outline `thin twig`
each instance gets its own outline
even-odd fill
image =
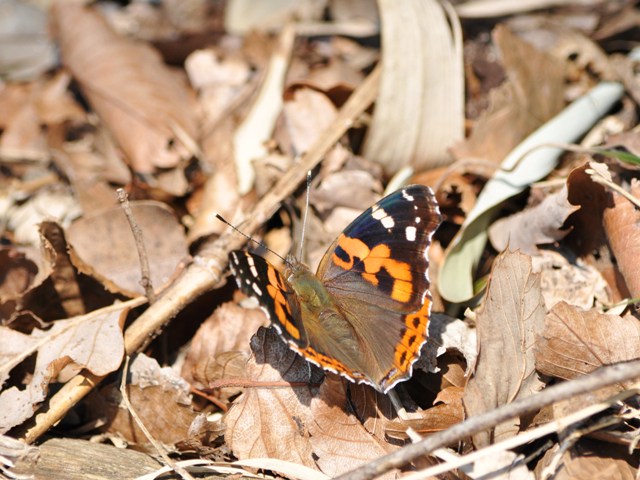
[[[241,247],[245,240],[228,229],[209,249],[208,253],[196,258],[194,262],[185,269],[181,277],[166,289],[156,302],[137,318],[125,332],[125,350],[130,355],[142,348],[153,339],[155,334],[184,308],[189,302],[221,283],[229,251]],[[356,89],[339,111],[335,120],[320,136],[300,162],[287,171],[273,187],[252,210],[252,213],[243,224],[243,230],[250,235],[276,212],[282,200],[292,194],[300,182],[304,180],[307,171],[313,169],[342,136],[372,104],[377,95],[380,76],[380,68],[376,67],[360,86]],[[49,401],[50,408],[55,407],[55,415],[34,415],[25,430],[24,440],[28,443],[32,443],[63,417],[67,411],[83,398],[104,378],[83,372],[66,383]]]
[[[126,193],[122,187],[116,190],[118,198],[131,229],[135,242],[140,264],[141,274],[140,285],[144,288],[145,294],[150,304],[155,302],[156,296],[153,287],[148,257],[144,242],[143,235],[133,213]]]
[[[381,457],[361,467],[346,473],[336,478],[342,480],[369,480],[397,468],[401,468],[418,458],[427,455],[435,450],[458,442],[468,437],[492,427],[512,418],[533,413],[548,405],[608,386],[640,377],[640,360],[631,361],[601,368],[587,375],[549,387],[537,394],[520,399],[492,410],[470,418],[443,431],[434,434],[417,443],[408,445],[390,454]]]
[[[127,391],[127,379],[129,368],[130,356],[126,355],[123,367],[120,388],[122,399],[128,411],[138,426],[168,467],[177,473],[183,478],[187,480],[195,480],[186,470],[178,465],[169,458],[165,449],[151,434],[135,411],[129,399]]]
[[[585,171],[590,177],[594,182],[609,188],[614,191],[621,195],[634,205],[636,208],[640,208],[640,200],[631,194],[615,183],[609,180],[597,171],[593,169],[586,169]]]
[[[510,450],[550,434],[560,432],[577,423],[609,408],[620,401],[636,394],[634,391],[625,391],[597,404],[589,406],[569,415],[542,425],[535,428],[462,456],[458,456],[446,462],[403,477],[403,480],[416,480],[420,478],[429,478],[475,462],[481,459],[499,452]]]

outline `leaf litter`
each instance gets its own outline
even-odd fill
[[[640,279],[636,260],[638,169],[625,159],[638,154],[638,53],[631,49],[638,9],[634,2],[585,2],[578,6],[523,4],[516,9],[461,1],[452,6],[436,2],[267,2],[226,1],[223,8],[182,8],[165,1],[155,10],[140,5],[84,6],[61,1],[39,11],[53,27],[47,41],[59,47],[61,63],[43,70],[52,60],[41,50],[24,66],[0,62],[4,81],[0,86],[0,134],[2,246],[0,250],[0,426],[6,442],[19,439],[46,453],[52,439],[80,438],[107,441],[153,455],[171,453],[195,475],[200,461],[213,462],[221,472],[278,472],[288,478],[334,477],[403,453],[409,443],[438,438],[463,422],[523,401],[532,403],[555,384],[569,384],[605,367],[640,359],[640,337],[636,307]],[[245,246],[283,267],[277,256],[299,251],[307,170],[312,170],[303,260],[315,268],[327,247],[352,219],[401,181],[432,185],[445,218],[430,248],[430,287],[434,302],[428,342],[410,380],[397,386],[393,398],[323,371],[289,350],[252,299],[243,298],[225,273],[228,252],[246,241],[215,217],[220,214],[253,240]],[[390,461],[378,472],[387,479],[427,467],[449,468],[449,478],[636,478],[638,474],[636,387],[638,376],[493,424],[489,430],[459,435],[433,454]],[[4,473],[41,476],[32,455],[17,455],[0,450]],[[124,186],[144,247],[140,252],[114,190]],[[532,436],[547,424],[557,429],[463,465],[465,456]],[[70,451],[61,463],[79,462],[78,471],[98,471],[106,457],[89,462]],[[125,408],[119,391],[124,355],[133,356],[126,380],[131,410]],[[603,400],[610,405],[571,424],[562,420]],[[157,296],[149,305],[141,281],[150,284]],[[148,256],[149,272],[139,266],[139,254]],[[581,149],[558,144],[580,141]],[[50,478],[69,478],[69,469]]]

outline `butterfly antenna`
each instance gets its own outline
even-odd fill
[[[215,215],[217,219],[221,221],[230,227],[235,231],[244,237],[248,240],[254,243],[270,252],[282,260],[286,264],[288,264],[287,260],[263,243],[256,240],[250,236],[241,231],[217,213]]]
[[[306,198],[305,209],[304,209],[302,226],[302,230],[299,249],[298,259],[302,262],[302,257],[304,245],[304,239],[306,230],[308,211],[309,211],[310,197],[310,193],[311,175],[312,173],[310,169],[307,173]]]

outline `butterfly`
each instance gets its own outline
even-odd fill
[[[409,185],[383,198],[356,218],[335,240],[324,255],[315,274],[306,266],[289,255],[286,260],[283,274],[262,257],[243,251],[232,251],[229,256],[230,267],[239,287],[246,295],[256,297],[279,334],[293,350],[310,362],[357,383],[367,384],[384,393],[411,376],[413,365],[427,339],[431,304],[428,250],[434,233],[440,224],[441,216],[434,194],[430,188],[422,185]]]

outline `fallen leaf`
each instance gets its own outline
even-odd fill
[[[535,475],[527,468],[526,459],[522,454],[517,454],[508,450],[502,450],[483,457],[475,461],[471,464],[460,467],[460,470],[466,475],[472,479],[479,479],[490,478],[493,480],[535,480]]]
[[[105,123],[125,152],[130,163],[135,171],[145,174],[154,173],[158,168],[171,169],[181,165],[192,156],[192,150],[180,140],[185,136],[179,136],[174,132],[179,129],[192,139],[196,137],[196,119],[193,113],[191,96],[184,83],[163,64],[158,53],[148,46],[115,34],[95,10],[81,5],[57,2],[52,11],[52,20],[57,34],[63,61],[78,81],[93,108]],[[176,182],[170,193],[180,195],[186,193]]]
[[[632,316],[622,317],[600,313],[593,309],[585,311],[561,301],[548,313],[544,320],[545,326],[536,343],[535,348],[536,369],[542,374],[564,379],[570,379],[590,372],[602,366],[634,359],[640,357],[640,326],[636,318]]]
[[[511,150],[517,146],[519,142],[543,123],[559,112],[564,107],[565,69],[563,63],[549,55],[546,51],[539,50],[503,25],[498,25],[493,33],[493,38],[502,60],[508,81],[489,93],[489,106],[476,121],[471,136],[452,149],[458,159],[471,158],[487,160],[499,164]]]
[[[594,305],[609,306],[612,302],[609,285],[601,273],[593,266],[587,263],[580,258],[572,259],[568,253],[562,251],[558,252],[551,250],[541,250],[538,255],[532,257],[533,270],[540,274],[542,294],[545,302],[546,309],[550,310],[554,305],[562,301],[586,309],[592,308]]]
[[[307,152],[320,135],[334,120],[337,114],[337,109],[328,97],[322,92],[306,87],[294,88],[285,93],[285,99],[282,119],[288,134],[288,139],[291,144],[289,153],[294,158]]]
[[[112,291],[122,293],[132,297],[145,293],[140,283],[142,273],[137,249],[130,226],[121,207],[114,207],[93,215],[80,218],[69,227],[67,236],[81,262],[77,262],[80,270],[101,280]],[[188,251],[183,229],[176,219],[172,210],[163,203],[151,201],[132,201],[130,205],[134,218],[140,229],[149,263],[151,280],[155,291],[159,292],[172,278],[181,262],[188,258]]]
[[[537,253],[537,245],[552,244],[565,237],[571,231],[561,229],[567,219],[572,213],[580,208],[568,202],[566,185],[559,191],[549,195],[538,205],[497,221],[492,224],[489,230],[489,238],[494,248],[498,251],[502,251],[508,247],[513,250],[519,250],[530,255]]]
[[[448,387],[441,391],[437,398],[437,404],[430,408],[411,413],[409,418],[405,420],[397,419],[387,423],[385,433],[390,438],[404,441],[408,440],[407,429],[411,428],[419,434],[423,435],[445,430],[458,423],[462,422],[465,418],[463,402],[463,397],[464,389],[460,387]]]
[[[31,355],[37,355],[33,372],[26,384],[19,387],[7,384],[0,394],[0,404],[7,406],[0,413],[0,432],[5,432],[12,427],[20,424],[31,417],[40,403],[45,400],[50,384],[64,367],[70,364],[90,370],[94,375],[106,375],[116,370],[120,365],[124,352],[122,329],[125,314],[129,311],[127,304],[117,304],[77,317],[54,322],[49,330],[35,329],[28,335],[0,326],[0,380],[4,383],[12,370]]]
[[[225,439],[229,448],[238,459],[245,459],[253,457],[267,457],[290,461],[310,467],[315,467],[308,429],[315,422],[310,405],[318,389],[317,385],[323,377],[322,371],[308,363],[286,345],[272,328],[268,329],[261,328],[251,341],[251,345],[254,355],[246,366],[247,381],[251,381],[254,385],[245,389],[244,393],[235,401],[225,416],[226,431]],[[289,386],[287,382],[295,383]]]
[[[332,375],[326,379],[317,395],[311,401],[311,417],[306,427],[310,435],[310,443],[318,465],[322,472],[332,477],[339,475],[364,464],[398,448],[371,435],[354,415],[347,404],[344,380]],[[387,479],[396,477],[392,472],[378,477]]]
[[[637,469],[631,465],[637,465],[637,455],[631,456],[621,447],[585,439],[581,439],[575,446],[568,451],[562,451],[558,448],[549,449],[536,467],[536,472],[541,475],[546,472],[553,473],[553,480],[581,480],[591,478],[595,479],[620,480],[635,480],[637,476]]]
[[[530,395],[540,390],[544,386],[536,374],[533,348],[536,336],[542,330],[545,310],[541,293],[539,275],[532,273],[531,258],[519,252],[505,252],[497,257],[494,263],[486,294],[477,313],[478,347],[479,353],[476,370],[467,385],[464,396],[464,404],[467,415],[471,417]],[[490,433],[477,434],[472,438],[477,448],[518,434],[521,420],[516,419],[499,425]]]
[[[260,309],[251,309],[243,308],[233,303],[225,303],[217,309],[200,327],[193,337],[182,368],[182,376],[191,383],[202,388],[217,380],[236,378],[241,378],[245,373],[246,360],[250,352],[250,342],[251,338],[260,326],[268,326],[269,322],[264,312]]]
[[[189,394],[189,385],[170,367],[160,367],[157,361],[143,354],[137,354],[130,363],[127,390],[129,400],[136,415],[154,439],[166,445],[171,445],[188,438],[191,425],[198,415],[191,406]],[[144,446],[151,451],[155,452],[148,439],[123,403],[119,383],[107,385],[98,391],[88,400],[92,411],[99,412],[102,417],[107,419],[106,425],[100,430],[118,435],[129,443]]]
[[[614,192],[612,196],[613,203],[612,208],[605,209],[603,215],[603,224],[612,252],[616,259],[618,267],[624,278],[628,289],[632,297],[640,297],[640,272],[638,268],[638,258],[640,254],[639,244],[640,240],[640,215],[635,207],[629,200]],[[640,182],[636,179],[632,179],[630,190],[630,194],[640,199]]]

